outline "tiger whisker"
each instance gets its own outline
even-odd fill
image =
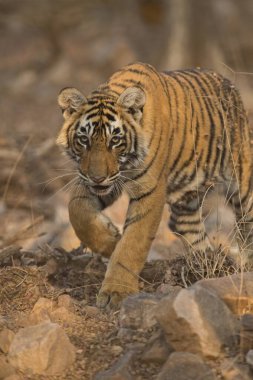
[[[58,190],[50,197],[47,199],[50,200],[54,197],[61,191],[65,190],[68,191],[68,188],[70,184],[74,184],[74,182],[78,180],[78,177],[75,177],[73,178],[66,184]]]

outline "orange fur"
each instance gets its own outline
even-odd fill
[[[86,98],[76,88],[64,89],[59,96],[59,103],[65,115],[65,122],[57,140],[76,162],[80,173],[80,179],[73,192],[69,206],[70,220],[80,240],[94,251],[111,258],[99,296],[98,303],[103,306],[108,302],[117,303],[123,296],[138,291],[138,275],[143,266],[160,221],[163,207],[166,202],[171,206],[170,228],[183,238],[184,242],[197,250],[212,249],[201,218],[201,205],[206,192],[218,181],[224,183],[224,191],[229,201],[233,203],[242,238],[246,241],[248,256],[252,253],[253,237],[251,231],[253,219],[253,202],[251,196],[252,182],[251,178],[252,167],[247,119],[239,93],[228,80],[213,72],[206,70],[186,70],[158,73],[151,65],[136,63],[127,66],[118,71],[104,84]],[[123,189],[128,193],[130,200],[123,236],[101,211],[116,200]]]

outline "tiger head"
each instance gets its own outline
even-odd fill
[[[91,96],[86,98],[80,91],[74,88],[66,88],[61,91],[58,98],[58,102],[62,110],[65,121],[62,129],[57,139],[57,143],[63,146],[66,152],[77,163],[79,177],[84,185],[89,187],[91,192],[98,195],[107,195],[124,182],[124,178],[129,178],[132,169],[136,169],[143,162],[146,152],[146,145],[142,126],[143,112],[146,98],[143,90],[138,87],[129,87],[117,98],[102,93],[95,92]]]

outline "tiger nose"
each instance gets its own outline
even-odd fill
[[[105,176],[94,176],[90,177],[91,180],[96,183],[100,183],[104,181],[106,178]]]

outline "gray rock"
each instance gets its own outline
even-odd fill
[[[238,331],[238,324],[236,318],[227,307],[217,296],[205,289],[200,287],[193,287],[188,289],[183,289],[174,297],[165,297],[157,304],[155,316],[164,330],[168,341],[176,351],[186,351],[203,355],[205,357],[215,358],[219,356],[225,346],[231,347],[236,344],[235,336]]]
[[[193,288],[200,287],[209,290],[215,294],[224,301],[229,308],[234,314],[241,315],[245,313],[245,309],[248,312],[253,312],[253,271],[251,272],[246,272],[223,277],[219,278],[207,279],[199,281],[193,285]]]
[[[126,298],[123,302],[120,310],[119,321],[121,328],[142,329],[147,329],[157,324],[154,313],[155,312],[155,308],[160,299],[156,296],[150,294],[140,293],[139,294],[132,296]]]
[[[148,363],[151,362],[158,363],[162,364],[165,363],[169,356],[173,351],[172,347],[169,345],[164,336],[160,331],[158,334],[156,334],[147,342],[146,347],[144,351],[141,356],[141,360]]]
[[[22,329],[17,333],[11,344],[9,352],[9,359],[11,364],[16,368],[22,371],[28,371],[32,374],[43,374],[52,375],[61,372],[70,366],[75,361],[75,349],[69,340],[63,329],[57,324],[49,322],[45,322],[40,324]]]
[[[249,350],[246,356],[246,362],[248,363],[252,370],[253,370],[253,349]]]
[[[135,351],[129,351],[122,357],[108,370],[97,373],[94,379],[95,380],[134,380],[129,370],[130,370],[131,365],[133,357],[135,353]]]
[[[253,314],[245,314],[241,317],[241,321],[240,340],[240,349],[243,356],[250,350],[253,348]]]
[[[209,367],[196,355],[186,352],[176,352],[171,354],[169,358],[164,365],[161,371],[157,377],[157,380],[202,380],[215,380],[215,376]]]

